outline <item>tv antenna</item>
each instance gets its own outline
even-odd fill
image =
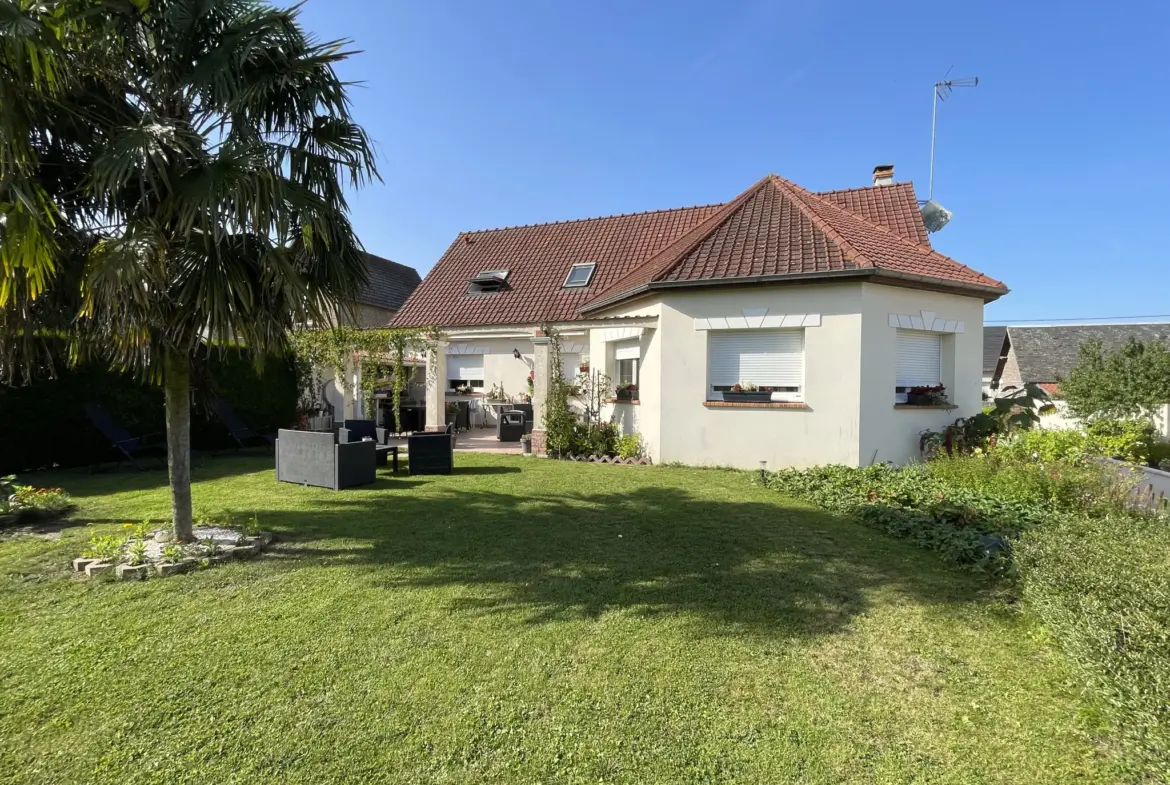
[[[933,85],[932,131],[929,184],[928,191],[928,201],[933,200],[933,184],[937,115],[937,109],[939,101],[944,101],[950,96],[953,89],[959,87],[976,87],[979,82],[978,77],[969,77],[953,79],[946,79],[950,72],[952,65],[942,79]]]

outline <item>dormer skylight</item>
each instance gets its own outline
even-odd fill
[[[594,263],[573,264],[563,284],[563,288],[582,288],[588,286],[594,273],[595,267]]]
[[[506,288],[509,271],[505,269],[497,269],[483,271],[477,274],[470,280],[467,291],[468,294],[491,294],[498,293]]]

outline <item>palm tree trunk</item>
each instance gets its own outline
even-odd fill
[[[194,540],[193,531],[190,466],[190,362],[188,357],[171,348],[166,348],[163,357],[169,479],[171,494],[173,527],[175,538],[183,543]]]

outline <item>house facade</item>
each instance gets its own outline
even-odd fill
[[[932,250],[910,183],[892,184],[892,171],[882,167],[870,187],[815,194],[771,174],[725,204],[460,234],[402,309],[395,326],[438,327],[442,339],[427,360],[427,427],[442,428],[442,412],[451,397],[488,398],[498,384],[509,394],[525,394],[530,373],[535,414],[534,449],[541,449],[541,411],[553,363],[548,329],[556,335],[566,375],[587,374],[606,383],[602,415],[628,433],[638,432],[653,461],[755,468],[839,463],[904,462],[918,456],[918,434],[980,410],[984,304],[1007,293],[1003,284]],[[910,388],[944,384],[950,399],[923,406],[906,402]],[[761,389],[745,396],[735,387]]]

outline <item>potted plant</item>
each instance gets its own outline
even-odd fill
[[[767,402],[771,400],[772,387],[760,387],[751,382],[742,382],[732,386],[730,390],[722,393],[724,401],[745,402]]]
[[[531,434],[523,434],[520,440],[523,454],[528,455],[532,454]]]
[[[507,395],[502,385],[503,384],[493,384],[486,397],[489,402],[503,402],[507,401]]]
[[[578,369],[580,374],[588,374],[590,370],[590,366],[588,362],[580,364]]]
[[[615,396],[618,401],[634,401],[638,400],[638,389],[636,384],[628,384],[626,385],[618,385],[615,391]]]
[[[939,384],[931,386],[916,386],[908,389],[906,395],[906,404],[914,406],[939,406],[947,404],[945,385]]]

